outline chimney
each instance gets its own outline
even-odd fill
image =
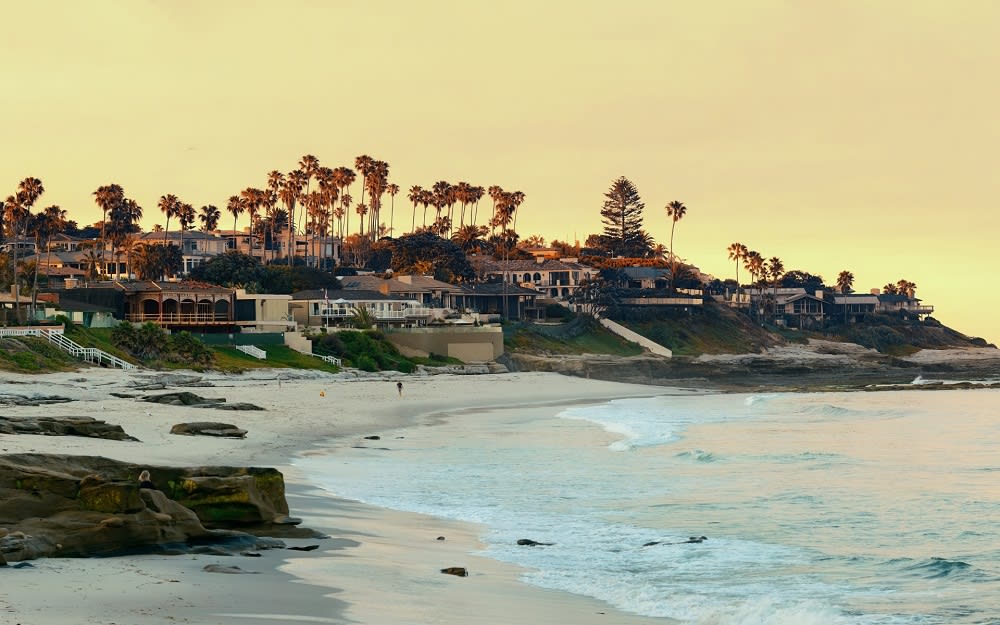
[[[823,299],[824,297],[824,291],[821,289],[819,289],[815,291],[815,297],[818,299]]]
[[[877,296],[880,295],[880,289],[878,288],[874,288],[870,289],[870,294],[873,295]]]
[[[536,264],[540,264],[539,265],[544,263],[546,259],[542,256],[536,256],[535,258]]]

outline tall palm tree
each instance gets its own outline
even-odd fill
[[[784,272],[784,268],[783,263],[779,257],[771,257],[768,262],[767,267],[767,272],[770,276],[772,281],[773,296],[774,302],[774,321],[777,322],[777,290],[780,279]]]
[[[170,218],[179,214],[180,202],[179,198],[173,194],[167,194],[160,197],[158,204],[159,209],[163,212],[166,217],[166,224],[164,229],[163,244],[165,247],[167,237],[169,230],[169,224]]]
[[[748,252],[746,245],[738,242],[733,242],[728,248],[728,258],[735,261],[736,265],[736,287],[738,292],[740,286],[739,281],[739,269],[741,261],[745,259]]]
[[[386,191],[390,197],[391,206],[390,207],[390,220],[389,229],[390,235],[394,235],[394,198],[400,192],[400,187],[395,184],[391,183],[386,186]]]
[[[277,225],[279,221],[276,217],[277,204],[282,189],[285,185],[285,175],[276,170],[271,170],[267,176],[268,202],[267,204],[271,218],[269,225],[270,231],[270,238],[272,250],[272,262],[275,254],[275,245]]]
[[[417,207],[421,202],[423,191],[422,187],[418,185],[414,185],[409,189],[407,197],[412,202],[413,210],[411,224],[411,233],[415,231],[415,214]]]
[[[294,264],[295,248],[295,212],[296,204],[301,194],[304,185],[306,181],[306,177],[304,173],[298,170],[293,170],[287,174],[284,184],[279,192],[279,196],[285,207],[288,214],[288,225],[286,257],[289,268]]]
[[[318,173],[320,166],[318,158],[311,154],[307,154],[302,156],[298,164],[298,170],[301,174],[301,177],[304,181],[304,191],[300,191],[301,195],[299,200],[301,205],[305,206],[304,198],[311,192],[310,185],[311,181]]]
[[[471,253],[481,251],[487,247],[487,243],[483,238],[488,234],[489,230],[486,226],[477,226],[473,224],[468,224],[457,229],[451,237],[452,241],[462,249],[466,253]]]
[[[844,298],[844,322],[847,323],[848,319],[848,304],[847,295],[852,292],[855,277],[852,272],[845,270],[838,274],[836,285]]]
[[[470,200],[473,204],[474,208],[473,207],[472,223],[476,225],[478,214],[478,204],[484,195],[486,190],[481,186],[473,186],[470,191]]]
[[[676,272],[676,267],[677,257],[675,253],[674,242],[674,232],[676,223],[686,215],[687,208],[682,202],[674,200],[666,205],[665,210],[667,217],[671,219],[670,253],[671,259],[671,274],[669,284],[669,291],[672,293],[674,289],[673,284],[674,275]]]
[[[32,290],[31,317],[35,319],[37,304],[37,294],[41,252],[43,245],[47,250],[47,276],[49,273],[51,250],[48,249],[52,236],[61,230],[65,223],[66,211],[57,206],[53,205],[33,216],[29,225],[29,231],[35,238],[35,263]]]
[[[7,199],[7,219],[9,226],[13,226],[15,244],[12,257],[13,266],[14,284],[18,286],[18,267],[17,263],[18,247],[18,238],[26,235],[31,216],[30,210],[39,197],[44,193],[44,186],[40,179],[33,177],[27,177],[19,183],[17,193]],[[15,288],[15,309],[16,315],[20,320],[19,288]]]
[[[362,192],[359,204],[365,204],[365,199],[364,195],[367,187],[367,179],[374,164],[374,159],[367,155],[360,155],[355,158],[355,167],[362,175]]]
[[[116,202],[108,216],[107,221],[106,236],[111,241],[112,257],[120,256],[116,251],[130,235],[141,231],[139,224],[143,214],[143,209],[135,200],[123,197],[120,201]],[[115,275],[120,275],[120,262],[115,262]],[[102,260],[105,253],[102,244]]]
[[[245,212],[248,204],[246,196],[233,195],[228,198],[227,203],[226,210],[232,214],[234,219],[233,236],[233,251],[237,250],[237,239],[236,234],[238,217]]]
[[[488,192],[493,202],[492,215],[490,220],[491,228],[491,234],[493,233],[494,229],[493,223],[496,221],[497,205],[504,192],[502,188],[496,184],[488,188]]]
[[[100,238],[101,244],[100,248],[102,259],[106,248],[106,225],[108,218],[108,214],[117,209],[120,204],[124,201],[124,190],[119,184],[111,183],[112,184],[100,186],[93,194],[95,197],[95,202],[102,209],[101,231]]]
[[[213,205],[204,205],[199,210],[199,215],[198,217],[202,225],[203,232],[207,234],[209,232],[217,229],[221,214],[220,209]]]
[[[184,265],[183,261],[184,249],[184,233],[191,228],[195,221],[196,217],[196,213],[193,205],[186,203],[181,203],[178,210],[178,218],[181,227],[180,248],[180,253],[182,259],[180,273],[184,274],[187,273],[187,269]]]
[[[346,167],[339,167],[334,169],[334,175],[335,183],[340,191],[340,219],[338,225],[338,236],[344,238],[345,232],[349,232],[349,218],[351,203],[351,198],[349,194],[349,188],[356,178],[354,171]]]

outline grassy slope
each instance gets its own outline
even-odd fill
[[[601,326],[581,316],[569,323],[557,325],[520,323],[505,327],[505,348],[509,351],[537,354],[578,354],[589,353],[628,356],[637,355],[643,352],[642,348],[617,336]]]
[[[788,339],[781,335],[773,333],[752,322],[749,318],[715,302],[707,302],[702,310],[695,310],[689,315],[683,315],[673,318],[663,317],[646,321],[621,321],[626,327],[672,350],[675,356],[694,356],[705,354],[758,352],[763,348],[785,343]]]

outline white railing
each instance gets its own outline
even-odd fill
[[[328,363],[333,364],[337,366],[342,366],[342,361],[340,358],[330,355],[325,355],[313,353],[311,355],[319,358]]]
[[[362,309],[366,310],[378,320],[384,320],[388,319],[397,320],[403,320],[408,318],[421,317],[427,317],[431,315],[431,309],[427,307],[418,307],[412,306],[397,310],[380,310],[369,307],[349,308],[332,308],[320,309],[318,316],[329,318],[349,318],[354,316],[355,310]]]
[[[237,350],[259,359],[266,359],[267,355],[265,351],[256,347],[252,345],[239,345],[235,347]]]
[[[46,338],[48,342],[68,353],[87,362],[100,365],[105,364],[125,370],[137,369],[137,366],[118,357],[97,348],[84,347],[65,336],[63,327],[56,328],[0,328],[0,336],[36,336]]]

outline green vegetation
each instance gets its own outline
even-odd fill
[[[561,324],[541,324],[522,322],[510,324],[504,328],[504,342],[507,350],[539,354],[578,354],[589,353],[628,356],[638,355],[643,351],[641,347],[621,338],[607,330],[590,316],[574,316],[571,321]]]
[[[277,368],[290,368],[320,370],[330,372],[338,372],[340,368],[326,362],[319,358],[298,352],[284,345],[268,345],[262,349],[268,354],[266,359],[258,359],[242,352],[231,346],[215,346],[211,348],[215,356],[214,369],[229,372],[237,372],[250,369]]]
[[[403,355],[385,336],[382,332],[375,330],[367,330],[361,331],[348,330],[339,332],[316,335],[312,337],[315,353],[340,357],[346,366],[354,367],[368,372],[393,370],[405,373],[412,373],[419,364],[438,366],[449,364],[462,364],[458,360],[433,354],[427,358],[410,358]]]
[[[78,366],[78,361],[65,352],[50,344],[44,339],[34,337],[0,338],[0,370],[28,373],[42,373],[72,370]]]

